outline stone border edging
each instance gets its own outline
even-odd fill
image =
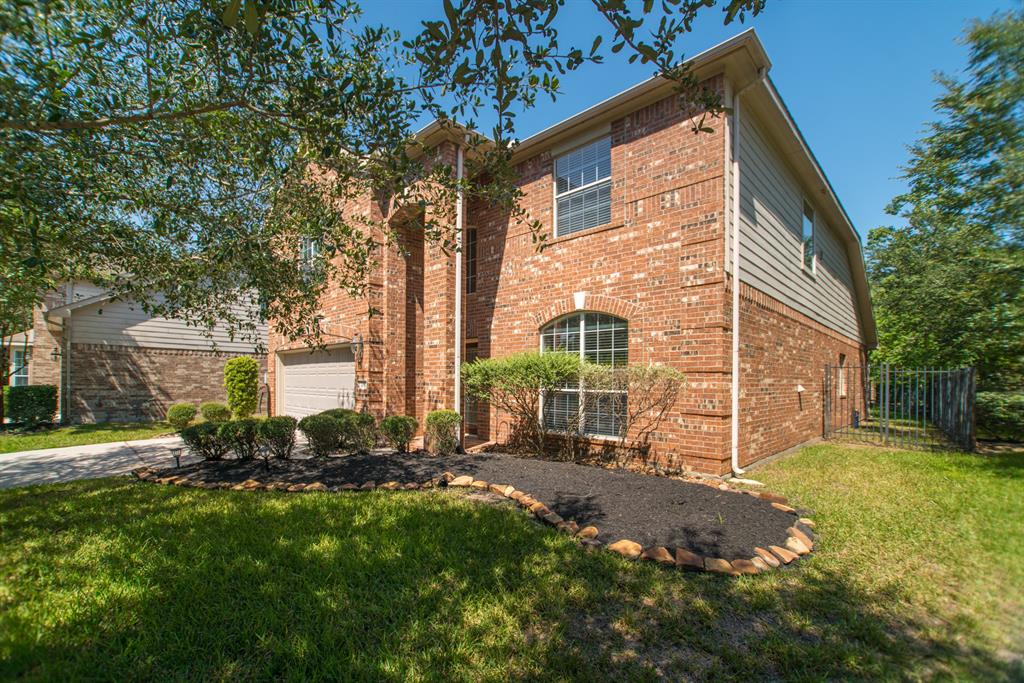
[[[490,483],[465,475],[457,475],[447,472],[423,482],[388,481],[379,485],[371,480],[361,484],[349,483],[329,487],[320,482],[305,484],[279,481],[263,483],[250,478],[237,484],[196,481],[185,475],[159,475],[159,471],[141,467],[131,473],[140,481],[205,489],[262,490],[285,492],[331,492],[380,490],[415,490],[445,487],[477,489],[508,498],[546,524],[572,536],[587,550],[603,547],[629,560],[643,560],[691,571],[704,571],[736,576],[766,572],[787,565],[812,553],[815,542],[814,522],[806,517],[800,517],[796,509],[789,506],[785,497],[771,493],[736,489],[724,484],[717,485],[719,490],[748,495],[765,501],[778,510],[794,516],[794,522],[787,530],[788,536],[783,547],[770,544],[767,549],[755,546],[752,558],[732,560],[703,556],[683,548],[675,548],[674,554],[664,546],[643,547],[634,541],[623,539],[607,544],[597,539],[598,528],[591,525],[580,527],[575,520],[566,520],[538,500],[511,485]]]

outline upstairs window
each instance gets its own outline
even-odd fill
[[[303,237],[300,246],[300,258],[303,264],[309,266],[316,258],[320,252],[320,244],[315,238],[307,237]]]
[[[628,360],[628,325],[625,320],[602,313],[580,313],[564,317],[549,324],[541,330],[541,352],[559,351],[569,353],[579,353],[582,359],[616,368],[626,367]],[[591,390],[581,383],[575,383],[555,393],[551,400],[543,406],[543,417],[547,428],[558,431],[577,431],[583,434],[619,437],[624,424],[627,398],[624,392]]]
[[[477,266],[477,231],[474,227],[466,230],[464,249],[465,253],[465,278],[466,276],[465,290],[468,294],[476,292]]]
[[[815,218],[813,208],[805,201],[803,207],[802,230],[802,263],[803,267],[808,273],[815,273],[815,236],[814,232]]]
[[[555,235],[560,236],[609,223],[611,219],[611,172],[610,137],[605,137],[555,158]]]

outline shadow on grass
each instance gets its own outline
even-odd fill
[[[588,553],[515,510],[471,503],[451,493],[284,494],[183,490],[107,480],[0,493],[0,574],[8,588],[0,610],[0,677],[5,678],[459,680],[718,678],[860,678],[918,676],[966,661],[977,678],[1011,677],[1013,672],[990,653],[960,644],[970,624],[928,624],[909,618],[894,622],[880,606],[900,604],[898,587],[867,594],[846,577],[814,566],[736,581],[713,575],[691,575],[623,561],[606,553]]]

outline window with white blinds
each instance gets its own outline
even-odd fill
[[[555,200],[556,208],[555,235],[559,236],[606,224],[611,221],[611,179],[610,137],[605,137],[555,158]]]
[[[603,313],[579,313],[564,317],[549,324],[541,330],[541,352],[558,351],[568,353],[579,353],[584,360],[616,368],[624,368],[628,362],[628,324],[625,320]],[[625,419],[626,399],[624,392],[590,390],[581,383],[572,383],[554,394],[543,407],[543,415],[547,428],[558,431],[577,431],[590,435],[620,436]]]

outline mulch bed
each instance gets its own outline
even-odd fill
[[[645,548],[681,548],[706,558],[747,561],[756,556],[754,548],[787,548],[795,527],[808,538],[814,538],[808,524],[797,523],[797,512],[781,504],[785,499],[769,494],[744,495],[737,490],[722,490],[717,486],[631,472],[493,453],[439,457],[423,454],[380,453],[272,462],[268,472],[261,461],[240,462],[233,460],[197,463],[161,473],[186,478],[193,485],[233,485],[245,482],[308,484],[318,483],[334,491],[346,484],[424,482],[449,472],[496,484],[509,484],[547,506],[565,520],[573,520],[581,527],[594,525],[598,530],[596,540],[609,545],[626,538]]]

